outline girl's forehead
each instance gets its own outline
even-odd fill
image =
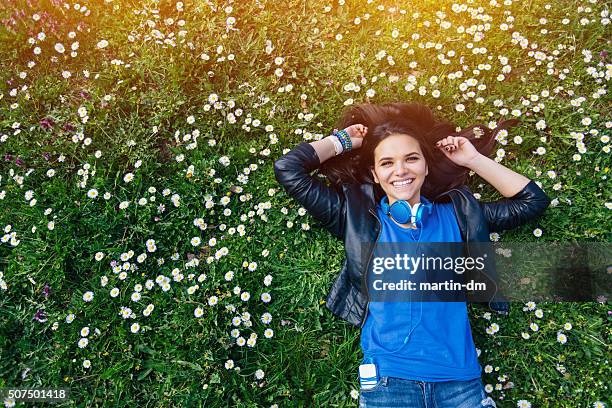
[[[420,145],[414,137],[402,134],[396,134],[389,136],[380,142],[376,147],[374,152],[375,156],[383,154],[387,155],[388,154],[396,156],[402,156],[414,152],[421,153]]]

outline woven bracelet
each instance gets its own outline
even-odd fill
[[[352,150],[352,142],[348,134],[345,130],[342,130],[334,132],[334,135],[339,139],[342,144],[345,151],[349,151]]]

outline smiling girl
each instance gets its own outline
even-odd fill
[[[475,125],[460,131],[451,123],[435,118],[430,109],[420,104],[393,103],[381,105],[358,105],[345,111],[334,134],[312,143],[303,142],[274,163],[275,177],[291,196],[295,199],[334,236],[343,240],[346,258],[327,298],[326,306],[337,316],[361,328],[361,346],[364,356],[359,372],[361,382],[360,407],[425,407],[452,408],[491,407],[496,405],[485,393],[481,379],[481,372],[468,318],[466,302],[395,302],[371,301],[367,269],[379,242],[489,242],[489,233],[518,227],[542,214],[551,201],[536,183],[487,157],[493,147],[495,132],[516,124],[516,120],[500,122],[495,130]],[[473,171],[493,186],[505,199],[481,204],[465,184],[468,171]],[[489,300],[488,306],[497,313],[507,314],[510,306],[497,294]],[[309,173],[317,169],[332,182],[331,188]],[[363,248],[369,257],[361,257]]]

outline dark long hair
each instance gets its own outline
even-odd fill
[[[482,124],[474,124],[458,132],[456,125],[448,121],[435,117],[430,108],[420,103],[387,103],[383,104],[360,104],[346,108],[337,123],[335,128],[342,129],[354,124],[362,124],[367,127],[368,131],[360,148],[329,159],[320,166],[319,172],[325,175],[336,188],[345,183],[374,183],[370,170],[373,165],[374,151],[377,145],[389,135],[397,133],[410,135],[417,140],[426,160],[429,170],[420,193],[430,199],[447,190],[466,183],[469,169],[455,164],[434,146],[436,142],[448,136],[461,136],[467,138],[482,155],[489,156],[495,144],[495,135],[501,130],[517,125],[520,121],[516,119],[499,121],[494,129]],[[382,189],[375,183],[377,196],[382,197]]]

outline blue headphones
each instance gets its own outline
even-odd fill
[[[413,208],[406,200],[396,200],[390,207],[388,203],[388,197],[384,196],[381,201],[381,207],[384,213],[391,216],[397,223],[404,224],[410,222],[414,224],[422,225],[425,210],[427,210],[427,214],[430,215],[433,209],[433,204],[428,199],[421,195],[420,197],[421,201],[420,203],[416,203]]]

